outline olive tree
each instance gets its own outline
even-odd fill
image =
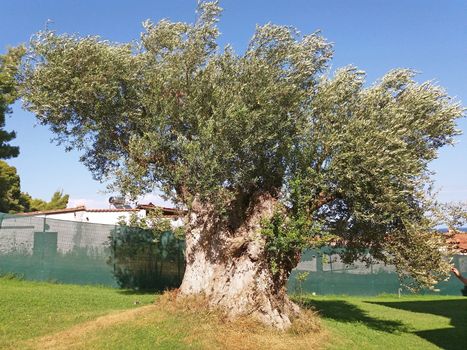
[[[434,83],[416,83],[413,71],[402,69],[392,70],[373,85],[366,85],[364,73],[354,67],[344,67],[331,74],[328,67],[333,47],[318,33],[302,36],[294,28],[269,24],[258,27],[244,53],[238,55],[230,46],[220,49],[216,43],[219,33],[216,25],[221,11],[217,2],[200,2],[196,23],[146,22],[139,42],[124,44],[111,43],[98,38],[40,32],[31,42],[28,62],[23,69],[22,94],[26,107],[56,134],[58,143],[83,151],[82,160],[98,179],[114,179],[117,187],[125,194],[135,196],[158,188],[175,203],[186,209],[186,271],[180,290],[181,295],[204,293],[211,304],[225,309],[229,315],[250,314],[282,330],[300,313],[299,307],[288,299],[285,286],[288,276],[299,260],[302,248],[327,242],[345,245],[344,262],[372,258],[397,265],[401,274],[423,284],[434,284],[448,270],[441,251],[442,238],[435,234],[429,216],[432,200],[426,195],[430,182],[428,165],[441,146],[452,143],[456,134],[455,119],[463,115],[463,109]]]

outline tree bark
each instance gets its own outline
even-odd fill
[[[280,271],[271,271],[267,256],[266,245],[266,240],[261,234],[261,221],[272,217],[277,199],[268,194],[257,194],[252,200],[241,223],[232,231],[209,205],[195,204],[189,215],[186,236],[186,270],[180,290],[182,295],[204,294],[210,305],[224,309],[229,316],[250,315],[258,319],[264,323],[280,329],[286,329],[294,318],[299,314],[299,307],[288,299],[285,286],[292,267],[287,268]]]

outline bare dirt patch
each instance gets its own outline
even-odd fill
[[[50,335],[34,339],[26,344],[31,348],[40,350],[57,349],[66,349],[79,348],[85,340],[89,340],[89,337],[94,337],[98,336],[98,332],[103,329],[119,324],[135,320],[144,315],[156,311],[156,305],[148,305],[133,309],[122,311],[99,317],[96,319],[79,324],[60,332]]]

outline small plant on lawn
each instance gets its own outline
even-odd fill
[[[310,274],[310,272],[306,271],[302,272],[297,273],[295,278],[296,282],[296,293],[301,297],[303,294],[303,284],[308,278]]]

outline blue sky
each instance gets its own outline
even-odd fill
[[[318,1],[312,0],[225,0],[220,2],[224,10],[219,26],[222,34],[219,42],[221,47],[230,42],[237,52],[243,52],[257,24],[272,23],[296,26],[302,33],[310,33],[319,29],[326,38],[336,45],[332,68],[352,64],[367,72],[367,80],[369,84],[394,67],[408,67],[421,72],[417,79],[421,81],[433,80],[445,87],[450,95],[467,105],[467,0],[322,0]],[[78,33],[82,35],[98,35],[111,41],[124,42],[138,39],[142,29],[141,22],[148,18],[155,21],[165,17],[175,21],[194,21],[196,0],[111,0],[16,0],[2,2],[0,16],[0,53],[4,53],[7,47],[27,42],[32,34],[44,28],[48,18],[54,22],[49,26],[59,33]],[[7,121],[7,130],[15,130],[18,134],[14,144],[20,145],[20,156],[8,162],[17,168],[21,178],[23,191],[29,192],[32,196],[47,199],[57,189],[62,189],[71,196],[70,206],[83,203],[90,207],[106,207],[109,194],[103,193],[106,186],[94,180],[89,172],[78,160],[79,154],[75,152],[65,152],[63,148],[50,143],[52,135],[47,128],[36,124],[34,115],[22,110],[19,102],[14,105],[14,113]],[[457,145],[442,150],[438,159],[431,164],[440,199],[444,201],[467,200],[467,120],[463,119],[457,124],[465,134],[457,138]],[[155,195],[142,200],[164,203]]]

